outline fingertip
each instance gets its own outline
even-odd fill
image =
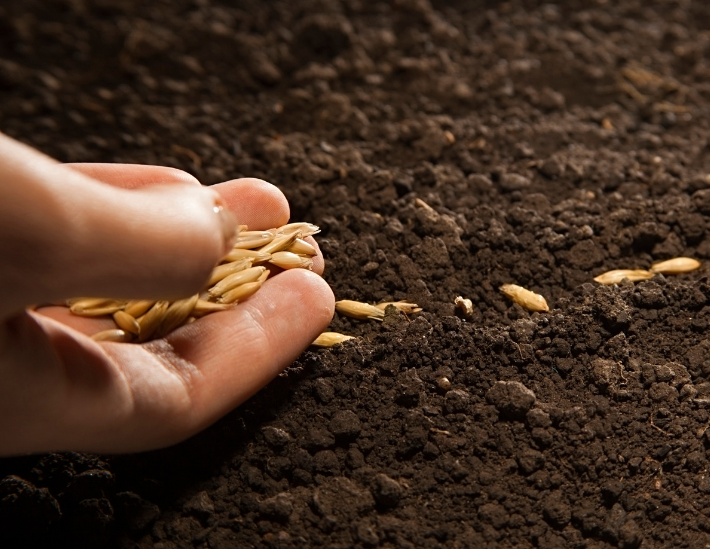
[[[283,192],[274,185],[263,180],[254,178],[240,178],[213,185],[211,188],[219,192],[229,207],[235,214],[242,224],[248,225],[251,230],[263,230],[280,226],[288,223],[290,212],[289,204]]]
[[[101,163],[68,163],[64,166],[104,183],[127,189],[136,189],[147,185],[170,184],[178,183],[201,186],[201,184],[195,177],[184,171],[171,167],[148,165]]]

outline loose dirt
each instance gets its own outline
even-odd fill
[[[390,310],[381,324],[335,317],[330,329],[360,337],[332,350],[308,350],[265,390],[202,434],[171,449],[126,457],[53,454],[0,460],[0,527],[5,547],[229,548],[233,547],[566,548],[704,547],[710,543],[710,433],[710,286],[707,265],[693,273],[604,288],[591,279],[613,268],[647,268],[655,261],[681,255],[710,260],[710,117],[710,5],[692,0],[539,2],[298,0],[263,3],[212,0],[6,2],[0,9],[0,129],[64,161],[110,161],[166,164],[187,170],[208,184],[240,176],[258,176],[279,185],[292,203],[293,219],[317,222],[329,281],[338,299],[416,301],[425,312],[407,317]],[[530,314],[497,291],[505,282],[518,284],[545,296],[551,312]],[[452,301],[460,295],[474,301],[474,316],[464,319]]]

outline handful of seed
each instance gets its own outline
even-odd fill
[[[320,228],[309,223],[293,223],[265,231],[249,231],[247,226],[242,226],[232,249],[213,270],[204,290],[200,293],[174,302],[147,300],[120,300],[108,298],[81,298],[68,300],[66,304],[74,314],[87,317],[112,316],[117,327],[92,335],[93,339],[99,341],[130,342],[143,342],[164,336],[179,327],[208,314],[228,309],[252,295],[259,290],[271,272],[264,264],[271,264],[283,269],[300,268],[311,269],[316,249],[303,238],[319,233]]]

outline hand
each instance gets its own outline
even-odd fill
[[[227,248],[230,233],[236,226],[233,218],[215,213],[215,205],[227,206],[239,222],[257,230],[280,226],[289,220],[288,202],[276,187],[257,179],[239,179],[205,188],[185,172],[156,166],[97,164],[62,165],[0,133],[0,455],[47,451],[132,452],[174,444],[205,428],[255,393],[288,365],[326,328],[333,315],[334,298],[327,284],[318,276],[324,268],[321,254],[315,258],[314,273],[296,268],[271,277],[256,294],[230,311],[213,313],[160,339],[143,344],[97,343],[87,336],[113,326],[112,319],[90,319],[71,315],[65,307],[24,308],[77,296],[173,299],[197,293]]]

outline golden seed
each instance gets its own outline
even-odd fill
[[[544,297],[520,286],[513,284],[505,284],[500,287],[501,292],[522,307],[530,311],[545,312],[549,311],[548,305]]]
[[[76,309],[81,310],[99,308],[108,305],[113,304],[116,300],[109,298],[90,298],[82,297],[80,298],[75,298],[66,300],[66,305],[72,309]]]
[[[437,381],[437,386],[441,389],[445,391],[451,390],[450,389],[452,384],[451,384],[450,380],[446,377],[440,377]]]
[[[243,284],[254,282],[266,271],[266,268],[262,266],[257,266],[231,274],[209,289],[208,292],[212,297],[218,297],[235,288]]]
[[[129,301],[124,309],[124,312],[131,316],[135,318],[139,317],[149,310],[156,302],[152,300],[132,300],[134,301]]]
[[[470,318],[473,314],[474,308],[472,301],[470,299],[464,298],[461,296],[457,296],[454,301],[455,306],[459,309],[466,318]]]
[[[135,317],[132,316],[124,311],[118,311],[113,314],[113,318],[117,326],[121,329],[132,334],[138,335],[140,332],[140,326],[137,321]]]
[[[320,228],[318,226],[305,222],[298,222],[285,225],[273,230],[276,235],[285,235],[295,233],[297,232],[301,234],[301,238],[314,235],[320,232]]]
[[[693,271],[701,267],[701,262],[692,258],[684,257],[678,257],[653,264],[649,270],[654,273],[667,274],[681,274]]]
[[[392,301],[379,303],[373,306],[383,311],[384,311],[388,305],[392,305],[400,311],[405,314],[412,314],[417,313],[422,311],[422,308],[416,304],[411,302],[402,300],[403,301],[399,301],[393,302]]]
[[[375,306],[365,303],[349,300],[342,300],[335,303],[335,307],[336,311],[349,317],[362,320],[369,319],[382,321],[384,317],[384,310],[380,309]]]
[[[283,269],[302,268],[312,270],[313,260],[309,257],[304,257],[288,251],[281,251],[272,254],[272,258],[269,262]]]
[[[259,290],[269,273],[268,271],[265,271],[259,279],[253,282],[243,284],[221,295],[220,302],[226,304],[230,304],[239,302],[249,297]]]
[[[80,316],[91,317],[102,316],[112,314],[124,308],[126,301],[119,301],[111,300],[105,305],[93,308],[84,306],[85,301],[80,301],[71,306],[70,309],[72,313]]]
[[[212,313],[217,312],[223,311],[232,308],[232,306],[228,304],[220,303],[216,303],[208,300],[198,299],[191,313],[192,316],[199,317]]]
[[[270,260],[271,254],[262,252],[257,250],[237,249],[233,249],[223,259],[224,262],[232,262],[244,259],[251,259],[255,263],[259,263]]]
[[[610,285],[619,284],[623,279],[627,279],[632,282],[647,280],[653,277],[654,273],[644,270],[638,270],[620,269],[618,270],[611,270],[595,277],[593,280],[601,284]]]
[[[165,313],[169,307],[170,303],[166,301],[158,301],[143,315],[137,319],[140,326],[140,334],[138,338],[140,342],[146,341],[151,338],[162,322],[164,318]]]
[[[317,253],[315,247],[310,244],[304,240],[298,238],[294,242],[286,251],[301,255],[311,256],[315,256]]]
[[[162,337],[166,335],[183,324],[190,315],[199,298],[198,293],[190,297],[176,301],[170,304],[159,327],[156,332],[156,337]]]
[[[249,249],[261,247],[269,243],[274,239],[274,235],[267,231],[248,231],[246,232],[240,233],[235,242],[233,247],[237,249]]]
[[[311,345],[319,347],[329,348],[334,346],[334,345],[342,343],[349,340],[354,339],[354,336],[346,335],[334,332],[324,332],[316,338],[316,339]]]
[[[448,145],[452,145],[456,142],[456,138],[452,132],[447,130],[444,133]]]
[[[112,342],[130,342],[133,338],[132,334],[120,329],[108,329],[94,334],[90,337],[95,341]]]
[[[232,274],[242,271],[251,267],[252,265],[252,259],[246,258],[234,261],[220,265],[214,268],[208,281],[207,286],[212,286]]]
[[[291,246],[295,241],[301,237],[299,232],[288,234],[281,234],[274,237],[272,241],[259,249],[259,251],[266,253],[273,254],[277,252],[285,250]]]

